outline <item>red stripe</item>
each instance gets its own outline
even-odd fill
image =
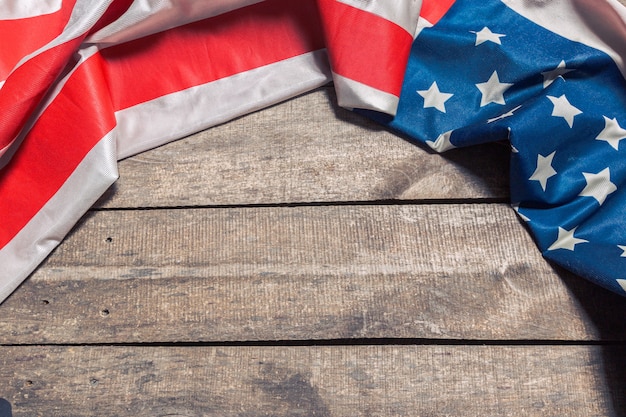
[[[134,0],[114,0],[108,7],[106,11],[91,29],[88,34],[94,33],[110,24],[122,16],[128,9],[132,4]]]
[[[421,8],[420,16],[426,20],[433,25],[437,23],[447,12],[452,6],[455,2],[455,0],[424,0]]]
[[[384,18],[334,0],[319,0],[320,10],[325,28],[325,32],[332,68],[335,73],[394,95],[399,96],[413,37],[406,30],[394,23]]]
[[[116,125],[108,94],[107,85],[103,83],[102,62],[99,55],[95,55],[82,64],[70,77],[61,92],[39,118],[21,145],[20,149],[0,174],[0,218],[2,222],[0,229],[0,248],[5,246],[42,208],[51,197],[55,194],[97,142]]]
[[[0,49],[0,80],[4,80],[19,61],[25,56],[35,51],[48,43],[60,34],[68,21],[76,0],[64,0],[60,10],[54,13],[29,18],[10,20],[0,20],[0,37],[2,45]]]
[[[0,230],[0,247],[5,246],[41,209],[58,190],[97,142],[115,126],[114,111],[109,94],[113,92],[116,110],[173,92],[322,48],[324,40],[318,31],[319,23],[314,1],[294,2],[287,0],[272,0],[204,21],[188,25],[105,50],[107,63],[98,54],[85,61],[71,76],[59,94],[39,118],[17,152],[0,176],[0,216],[3,220],[3,226]],[[46,69],[45,61],[62,62],[67,61],[67,53],[75,49],[74,41],[37,56],[32,62]],[[11,75],[16,85],[33,85],[28,82],[28,67]],[[24,92],[24,102],[31,102],[32,92]],[[223,58],[216,65],[215,57]],[[35,83],[36,91],[41,83]]]
[[[319,18],[314,0],[269,0],[201,21],[179,27],[102,50],[102,54],[107,62],[105,70],[115,109],[119,110],[175,92],[303,54],[310,51],[323,48],[323,38],[319,30]]]
[[[67,66],[72,56],[87,33],[79,37],[49,49],[31,59],[13,71],[8,78],[0,94],[0,106],[3,110],[0,114],[0,149],[6,148],[16,137],[30,116],[40,104],[43,97],[59,75]],[[118,18],[131,4],[132,0],[117,0],[112,3],[104,14],[98,21],[91,30],[92,32],[108,24]],[[67,7],[74,4],[75,0],[63,5],[63,10],[69,15],[71,8],[67,12]],[[55,14],[57,20],[61,18]],[[36,26],[34,32],[39,31]]]
[[[0,149],[9,145],[16,137],[28,119],[38,106],[51,85],[66,66],[71,56],[80,44],[81,39],[74,39],[37,55],[11,73],[0,91],[0,141]]]

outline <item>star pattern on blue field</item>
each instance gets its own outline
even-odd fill
[[[561,227],[558,227],[558,236],[554,243],[548,248],[549,251],[559,249],[563,249],[571,251],[574,251],[577,244],[588,243],[588,240],[582,239],[575,237],[576,227],[570,230],[567,230]]]
[[[626,82],[612,59],[605,53],[559,36],[519,16],[500,1],[486,0],[479,5],[471,0],[456,0],[457,10],[432,27],[422,30],[415,42],[408,72],[413,75],[405,82],[398,115],[388,124],[422,141],[438,152],[485,142],[510,140],[512,154],[511,188],[515,211],[527,223],[544,255],[615,291],[621,291],[626,282],[626,140]],[[505,15],[500,25],[492,18]]]
[[[499,39],[507,35],[492,32],[489,28],[485,26],[479,31],[470,31],[470,33],[474,33],[476,35],[475,46],[478,46],[486,42],[491,42],[500,45],[503,43]]]
[[[617,118],[609,118],[604,116],[605,125],[604,129],[598,134],[595,139],[606,142],[617,151],[621,140],[626,139],[626,130],[621,127],[616,119]]]
[[[540,155],[537,156],[537,166],[535,170],[529,179],[533,181],[538,181],[544,191],[546,191],[547,183],[548,179],[556,175],[557,171],[553,168],[552,164],[556,151],[546,156]]]
[[[552,70],[543,72],[540,73],[543,77],[543,87],[544,89],[548,87],[556,80],[560,78],[564,80],[564,75],[575,70],[571,69],[568,69],[564,60],[561,60],[557,67]]]
[[[446,113],[445,102],[450,99],[454,94],[444,93],[440,91],[436,82],[433,82],[429,88],[425,90],[418,90],[417,93],[424,98],[424,108],[434,108],[438,110],[443,113]]]

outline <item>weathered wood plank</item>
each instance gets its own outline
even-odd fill
[[[608,367],[626,367],[624,347],[609,348],[566,346],[343,346],[309,347],[110,347],[0,347],[0,396],[12,409],[12,417],[119,415],[155,416],[374,416],[555,416],[582,417],[623,415],[625,401],[622,383]]]
[[[362,201],[388,199],[508,198],[508,149],[503,144],[451,152],[443,156],[435,155],[402,139],[361,116],[335,106],[336,99],[332,87],[327,87],[295,99],[125,160],[119,164],[120,178],[101,201],[101,207],[152,207],[265,203],[285,203],[319,201]]]
[[[626,302],[578,279],[562,279],[542,258],[512,210],[504,205],[477,205],[335,206],[263,208],[109,211],[92,213],[24,285],[0,306],[0,339],[5,343],[76,343],[206,341],[368,338],[535,339],[570,340],[625,339]],[[585,292],[584,304],[580,304],[575,294]]]

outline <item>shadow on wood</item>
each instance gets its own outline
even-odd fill
[[[611,398],[613,408],[611,416],[626,416],[626,343],[623,338],[626,333],[626,324],[623,319],[626,315],[626,299],[620,296],[591,283],[555,265],[555,270],[560,275],[595,327],[599,335],[599,340],[605,341],[602,347],[602,356],[605,384],[608,388],[608,394]]]
[[[470,184],[474,188],[483,190],[484,196],[503,202],[509,202],[509,191],[510,147],[508,143],[498,142],[468,147],[461,149],[455,149],[439,154],[424,144],[400,132],[393,131],[357,113],[343,108],[338,105],[335,90],[331,88],[323,88],[322,90],[327,97],[336,119],[355,125],[367,132],[390,132],[400,140],[404,141],[431,154],[432,159],[443,158],[442,165],[446,161],[453,164],[459,173],[464,173],[463,178],[467,181],[466,186]],[[404,190],[397,190],[394,184],[386,184],[391,198],[401,198],[405,195],[411,195]],[[417,168],[414,166],[407,166],[408,170]]]

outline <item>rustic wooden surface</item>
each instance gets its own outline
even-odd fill
[[[120,178],[101,202],[100,207],[114,208],[131,207],[169,207],[175,204],[187,206],[355,201],[373,201],[391,199],[498,199],[505,202],[508,195],[508,175],[500,175],[508,169],[509,147],[502,145],[452,151],[445,155],[428,156],[426,151],[352,112],[337,107],[333,87],[326,87],[280,105],[255,113],[121,162],[119,166]]]
[[[387,346],[237,347],[152,347],[130,346],[82,347],[0,347],[0,381],[15,394],[9,399],[14,410],[33,409],[29,416],[147,415],[152,416],[458,416],[606,416],[617,410],[606,394],[610,389],[605,382],[597,379],[603,368],[601,347],[567,346],[556,349],[546,346]],[[621,356],[620,365],[626,366],[625,349],[611,349]]]
[[[0,305],[0,416],[82,416],[105,415],[168,416],[371,416],[626,416],[626,301],[543,261],[524,227],[507,204],[508,148],[498,144],[437,156],[349,112],[336,108],[331,88],[323,89],[120,162],[120,179],[51,256],[4,304]]]
[[[0,325],[6,343],[60,343],[76,339],[89,343],[321,339],[390,337],[394,338],[592,340],[623,339],[626,332],[622,318],[626,313],[626,304],[616,295],[612,310],[603,319],[612,330],[602,335],[572,293],[569,285],[541,257],[511,208],[501,204],[441,204],[433,205],[403,205],[216,208],[101,211],[90,214],[49,260],[3,306],[5,319]],[[604,292],[588,284],[589,296]]]

